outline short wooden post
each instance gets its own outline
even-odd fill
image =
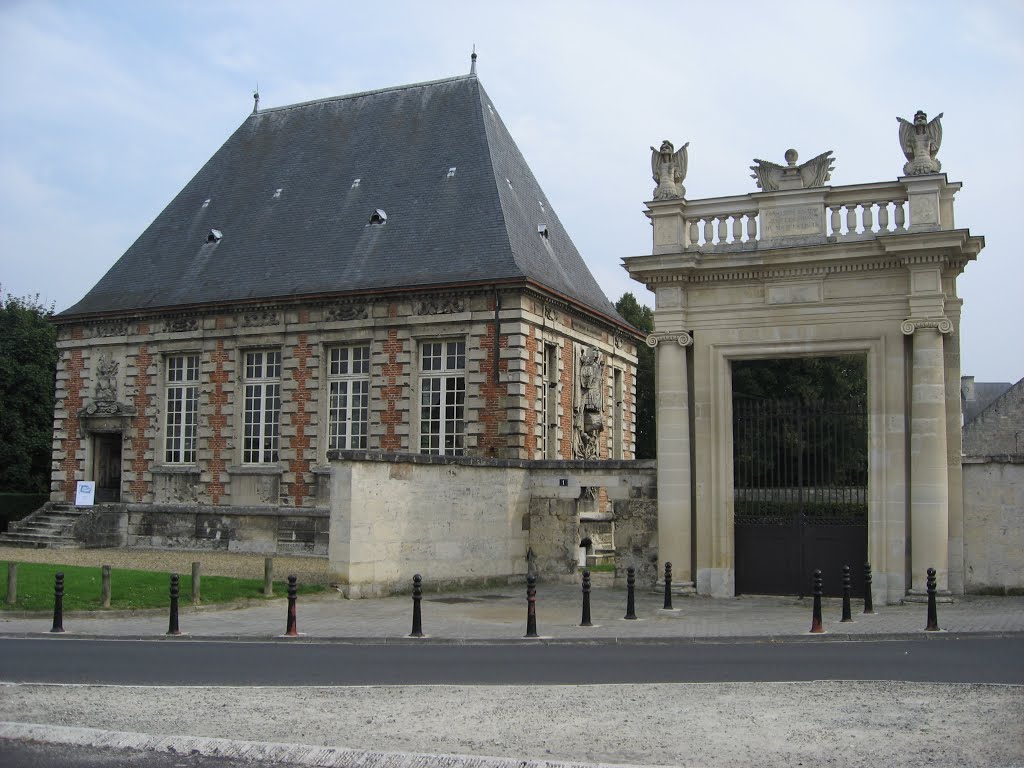
[[[201,600],[201,562],[197,561],[191,563],[192,572],[191,595],[192,604],[195,606],[200,604]]]
[[[273,558],[270,557],[265,558],[263,595],[270,598],[273,594]]]
[[[111,607],[111,565],[104,565],[99,571],[99,604],[106,608]]]
[[[8,562],[7,567],[7,588],[6,603],[13,606],[17,600],[17,562]]]

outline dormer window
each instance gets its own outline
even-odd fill
[[[537,230],[540,237],[546,240],[549,238],[549,232],[547,224],[538,224]]]
[[[371,215],[369,221],[369,225],[382,225],[386,223],[387,219],[387,213],[382,209],[376,209]]]
[[[207,243],[216,243],[220,242],[223,237],[223,233],[217,229],[210,229],[207,239]]]

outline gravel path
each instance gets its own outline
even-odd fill
[[[206,551],[156,550],[108,548],[98,549],[33,549],[0,547],[0,561],[44,563],[97,567],[108,565],[115,569],[133,569],[172,573],[191,573],[191,562],[202,562],[202,574],[245,578],[263,579],[265,555]],[[300,583],[329,584],[332,579],[327,558],[307,556],[282,556],[274,555],[274,579],[283,579],[290,574],[296,574]]]
[[[558,686],[418,686],[318,688],[234,687],[165,688],[20,685],[0,685],[0,720],[68,725],[156,734],[178,734],[391,751],[466,754],[556,760],[715,768],[754,765],[762,768],[821,765],[840,767],[884,766],[896,768],[924,765],[982,767],[1024,765],[1024,689],[1018,686],[954,685],[862,682],[754,683]]]

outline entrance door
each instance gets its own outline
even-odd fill
[[[837,402],[763,399],[736,394],[733,399],[735,568],[736,594],[809,594],[813,570],[822,570],[824,595],[842,594],[842,566],[850,565],[853,595],[864,595],[864,565],[867,560],[867,411],[856,402]]]
[[[121,479],[122,437],[121,433],[98,433],[93,435],[93,479],[96,483],[95,502],[118,502],[121,498]]]

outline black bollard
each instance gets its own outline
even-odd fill
[[[180,635],[178,616],[179,590],[180,590],[179,579],[179,575],[175,573],[170,575],[170,607],[168,635]]]
[[[591,607],[590,603],[591,581],[591,575],[589,571],[585,569],[582,574],[582,615],[580,627],[589,627],[593,626],[591,619]]]
[[[813,571],[813,602],[812,625],[809,633],[823,633],[821,601],[822,593],[822,575],[820,570]]]
[[[635,607],[635,568],[631,566],[627,568],[627,607],[624,619],[629,620],[636,620]]]
[[[937,619],[936,594],[936,572],[934,568],[928,568],[926,585],[928,602],[927,605],[927,622],[926,631],[939,631]]]
[[[872,573],[870,563],[865,563],[864,567],[865,589],[864,607],[863,614],[874,614],[872,599]]]
[[[664,601],[663,610],[672,610],[672,596],[671,592],[672,572],[672,567],[671,562],[666,561],[664,568]]]
[[[298,636],[296,611],[297,591],[297,578],[294,574],[287,577],[288,585],[287,589],[288,601],[288,610],[286,636]]]
[[[527,578],[527,599],[528,603],[527,626],[526,638],[535,638],[539,637],[537,632],[536,611],[536,576],[530,574]]]
[[[55,633],[61,633],[65,632],[63,625],[63,606],[64,584],[64,576],[63,572],[57,572],[55,576],[54,608],[53,625],[50,632]]]
[[[413,589],[412,593],[413,605],[413,609],[412,630],[409,637],[425,637],[422,628],[421,610],[422,590],[422,578],[420,574],[415,574],[413,578]]]
[[[842,614],[841,623],[845,623],[852,622],[851,607],[851,570],[849,565],[844,565],[842,569],[842,595],[843,599],[842,606]]]

